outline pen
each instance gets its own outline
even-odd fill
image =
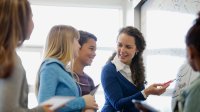
[[[171,83],[175,81],[177,79],[172,79],[174,80],[170,80],[164,83],[163,85],[166,85]]]

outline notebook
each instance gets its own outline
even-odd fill
[[[158,112],[160,111],[156,109],[148,104],[144,101],[137,100],[133,99],[132,101],[134,104],[138,104],[144,108],[146,109],[144,110],[147,110],[149,112]]]
[[[40,104],[41,106],[46,105],[51,105],[51,107],[49,109],[53,111],[54,111],[59,108],[65,105],[72,100],[76,98],[72,96],[55,96],[47,100]]]
[[[100,84],[99,84],[96,86],[95,87],[90,93],[90,95],[94,96],[98,89]]]

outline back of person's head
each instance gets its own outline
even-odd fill
[[[26,0],[0,0],[0,65],[0,78],[5,77],[3,78],[8,77],[11,73],[14,65],[15,59],[14,61],[15,48],[18,46],[22,45],[25,39],[27,38],[28,34],[28,30],[30,17],[32,13],[31,14],[31,10],[29,2]]]
[[[95,35],[85,31],[81,31],[81,29],[79,32],[80,36],[79,43],[82,48],[83,44],[88,43],[86,42],[90,39],[95,39],[93,40],[97,41],[97,37]]]
[[[188,46],[192,46],[196,48],[199,53],[200,53],[200,11],[198,14],[198,17],[195,22],[193,26],[191,27],[186,36],[186,45]]]
[[[188,60],[190,64],[195,71],[200,71],[200,13],[199,11],[198,16],[194,24],[189,30],[186,36],[186,41],[187,51],[189,51],[188,49],[191,49],[190,50],[190,52],[189,52],[188,56],[189,56]]]
[[[48,35],[46,45],[45,52],[45,58],[55,58],[61,61],[65,64],[66,64],[67,66],[68,62],[72,62],[74,58],[74,53],[73,55],[74,49],[73,47],[74,39],[79,39],[80,37],[79,33],[74,27],[65,25],[57,25],[52,27]]]

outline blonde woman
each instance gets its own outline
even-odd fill
[[[42,64],[41,65],[38,75],[38,81],[36,85],[38,92],[38,99],[39,103],[40,103],[54,96],[73,96],[77,97],[77,98],[61,108],[62,109],[58,109],[59,112],[65,112],[69,111],[78,112],[82,111],[84,109],[97,109],[98,105],[95,102],[95,101],[94,97],[90,95],[86,95],[82,97],[79,96],[81,96],[79,87],[76,83],[70,70],[71,69],[66,69],[66,65],[70,65],[72,70],[73,63],[73,59],[78,56],[78,53],[80,46],[78,42],[79,38],[80,38],[79,34],[77,30],[71,26],[63,25],[55,25],[50,31],[47,40],[44,57],[45,58]]]
[[[26,73],[21,62],[20,58],[17,54],[16,52],[16,48],[21,46],[25,40],[29,39],[31,34],[34,27],[31,8],[29,2],[26,0],[0,0],[0,112],[50,112],[50,111],[46,106],[42,107],[37,107],[32,109],[28,109],[28,86],[26,77]]]

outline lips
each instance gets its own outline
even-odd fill
[[[123,59],[127,57],[129,55],[125,54],[120,54],[119,57]]]

